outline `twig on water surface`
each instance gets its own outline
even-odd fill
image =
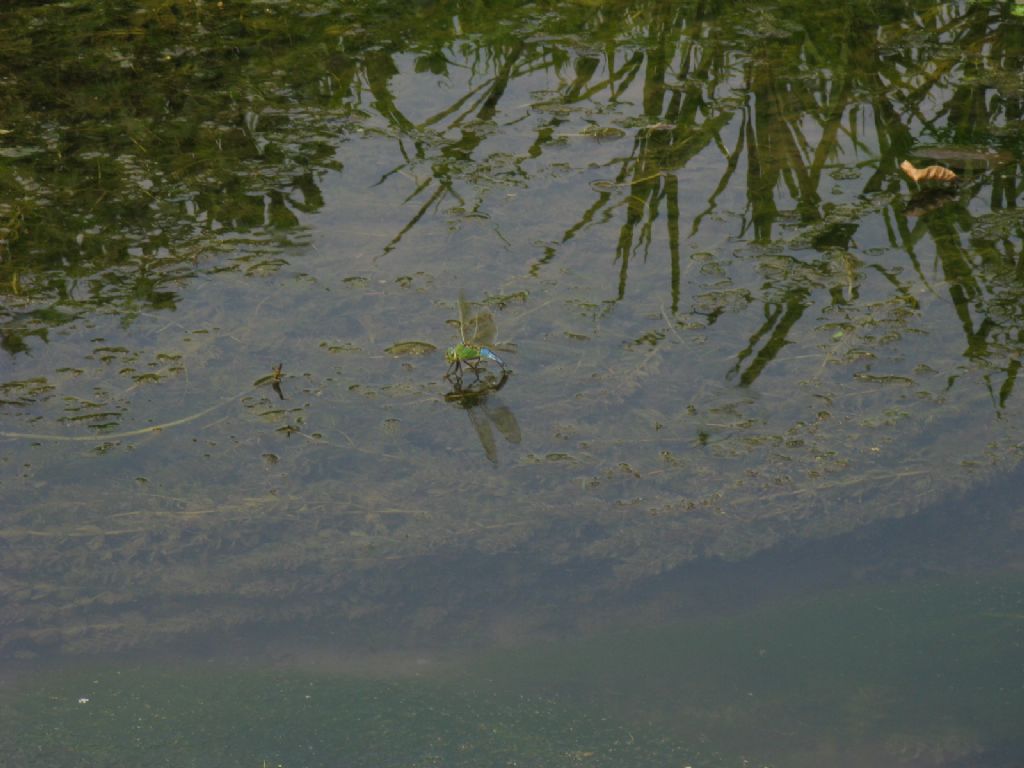
[[[137,436],[161,431],[183,425],[198,419],[228,403],[239,399],[253,389],[248,388],[235,395],[225,398],[210,406],[191,415],[174,420],[133,430],[116,433],[104,433],[93,435],[60,435],[27,433],[0,431],[0,437],[46,441],[77,442],[94,442],[98,440],[114,440]]]

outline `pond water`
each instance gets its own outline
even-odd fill
[[[8,3],[0,13],[0,715],[0,749],[19,765],[329,766],[342,765],[798,765],[1018,766],[1024,764],[1024,514],[1020,502],[1024,409],[1016,383],[1024,349],[1024,7],[1012,2],[739,3],[600,0],[513,2],[73,0]],[[494,360],[448,375],[446,349],[492,327]],[[904,161],[954,170],[956,182],[913,182],[899,167]]]

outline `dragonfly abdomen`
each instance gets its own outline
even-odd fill
[[[504,368],[505,366],[504,362],[492,351],[485,347],[480,347],[478,351],[481,358],[490,360],[496,363],[501,367]]]

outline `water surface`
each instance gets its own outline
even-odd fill
[[[0,587],[7,709],[26,724],[3,745],[26,757],[53,735],[54,718],[96,712],[73,676],[128,674],[109,716],[170,665],[189,677],[214,668],[221,687],[285,686],[332,680],[336,697],[362,679],[398,724],[404,697],[448,700],[477,734],[475,690],[502,667],[486,717],[514,726],[506,746],[454,737],[424,748],[425,727],[380,764],[458,763],[459,743],[493,751],[471,759],[664,765],[665,761],[848,762],[942,765],[1024,760],[1024,745],[1002,717],[1020,716],[1020,511],[1016,502],[1022,414],[1016,384],[1023,349],[1020,198],[1023,22],[1008,3],[763,4],[630,2],[522,3],[182,2],[14,3],[0,14]],[[444,349],[456,341],[459,295],[496,320],[497,350],[513,372],[498,390],[494,370],[468,396],[445,378]],[[365,744],[284,740],[237,757],[238,764],[337,765],[389,738],[368,729]],[[718,670],[744,669],[753,626],[787,647],[808,643],[750,686]],[[903,160],[955,169],[957,186],[918,186],[898,170]],[[39,765],[109,751],[108,764],[124,762],[123,743],[109,733]],[[552,707],[553,732],[515,714],[516,700]],[[260,712],[226,714],[245,733],[279,712],[270,700]],[[183,743],[175,764],[233,764]],[[726,694],[745,686],[771,701],[755,713]],[[522,692],[514,686],[551,666],[570,670]],[[429,679],[443,691],[419,687],[417,659],[440,659]],[[924,683],[940,670],[952,680],[945,698]],[[166,717],[193,717],[177,697],[163,704]],[[592,746],[570,739],[561,727],[594,733]],[[835,615],[858,617],[837,639]],[[870,662],[888,647],[894,672]],[[244,645],[251,665],[224,662]]]

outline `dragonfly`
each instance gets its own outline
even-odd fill
[[[486,362],[493,362],[499,366],[503,375],[507,375],[506,365],[489,347],[493,345],[496,332],[495,323],[490,312],[482,311],[469,316],[470,305],[460,293],[459,304],[459,322],[460,343],[448,348],[445,353],[445,360],[450,365],[446,377],[461,377],[463,366],[468,367],[479,379],[480,367]]]

